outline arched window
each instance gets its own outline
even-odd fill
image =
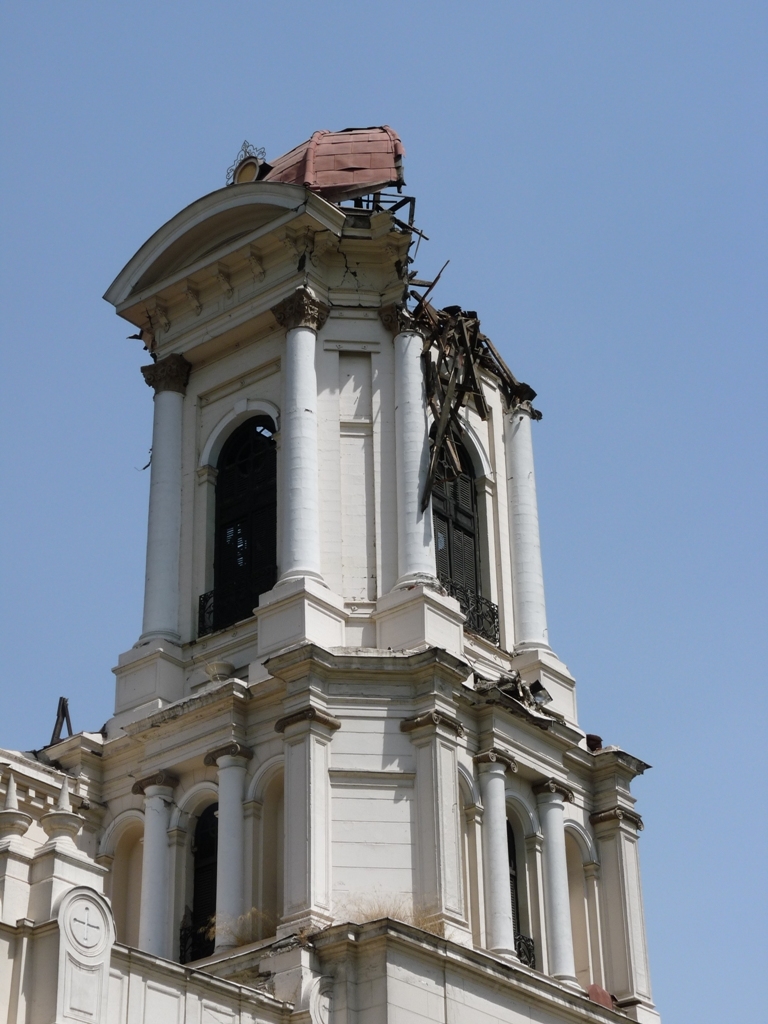
[[[260,595],[273,587],[277,579],[276,552],[276,462],[275,425],[269,416],[259,415],[249,419],[233,432],[222,449],[217,465],[214,555],[214,589],[200,598],[198,636],[220,629],[252,615]]]
[[[192,849],[193,863],[192,907],[187,909],[182,922],[180,940],[180,962],[185,963],[207,957],[213,953],[215,942],[213,934],[216,908],[216,890],[218,834],[217,803],[212,803],[201,813],[196,825]]]
[[[478,633],[497,645],[499,641],[498,607],[481,596],[480,579],[480,551],[477,501],[474,469],[468,454],[458,435],[454,432],[450,439],[458,456],[462,471],[457,475],[444,450],[441,456],[432,492],[432,507],[437,575],[440,581],[449,593],[457,599],[466,617],[466,628]]]

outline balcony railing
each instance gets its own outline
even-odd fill
[[[214,620],[213,616],[214,598],[214,591],[212,590],[199,596],[198,619],[198,625],[197,634],[199,638],[214,632]]]
[[[449,594],[458,600],[460,607],[466,618],[465,628],[480,635],[495,645],[499,645],[500,639],[498,606],[479,595],[471,589],[451,580],[440,580]]]
[[[535,944],[533,938],[518,933],[515,937],[515,948],[517,956],[521,963],[535,970],[536,969],[535,950]]]
[[[198,613],[198,638],[228,627],[239,621],[250,617],[260,595],[272,589],[277,579],[277,566],[264,568],[258,577],[241,581],[235,580],[199,596]]]

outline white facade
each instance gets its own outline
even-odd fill
[[[143,330],[156,361],[144,369],[155,405],[143,631],[137,644],[117,659],[115,712],[105,734],[82,733],[45,750],[49,763],[3,751],[0,823],[0,1016],[11,1021],[313,1021],[340,1024],[439,1021],[658,1021],[650,991],[631,780],[648,766],[615,747],[590,749],[577,721],[574,680],[548,644],[528,403],[508,408],[494,374],[482,371],[488,418],[465,406],[463,442],[475,476],[479,593],[498,610],[498,643],[466,628],[461,606],[439,583],[432,514],[420,511],[431,429],[421,363],[422,337],[392,312],[402,293],[411,236],[388,213],[343,209],[296,185],[253,182],[217,190],[180,212],[140,249],[106,293],[118,312]],[[223,448],[237,429],[259,415],[276,428],[277,501],[274,584],[247,616],[200,635],[200,595],[217,595],[217,479]],[[195,830],[205,809],[216,802],[214,950],[192,967],[177,964],[202,877]],[[515,840],[517,909],[511,897],[508,829]],[[534,682],[552,695],[547,708],[530,698]],[[100,938],[81,923],[87,910]]]

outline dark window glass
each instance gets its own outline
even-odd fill
[[[516,937],[520,932],[519,907],[518,900],[517,877],[517,863],[514,834],[510,823],[507,819],[507,837],[509,868],[510,885],[514,933]]]
[[[276,450],[273,421],[268,417],[258,416],[245,421],[229,438],[223,448],[218,462],[214,564],[213,629],[220,629],[251,616],[261,594],[271,589],[277,578],[276,555]]]
[[[455,586],[460,601],[464,598],[468,601],[479,593],[478,573],[477,512],[474,472],[469,458],[458,437],[454,435],[453,442],[458,453],[462,470],[458,477],[446,458],[441,459],[432,494],[432,501],[437,573],[440,581],[450,589],[450,585]]]
[[[203,811],[198,820],[195,831],[193,850],[194,867],[190,954],[189,959],[195,960],[211,955],[214,950],[213,926],[216,909],[216,885],[217,867],[218,821],[216,814],[219,804],[212,804]]]

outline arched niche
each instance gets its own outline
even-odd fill
[[[477,946],[483,946],[485,938],[483,910],[481,825],[482,821],[482,807],[478,786],[471,772],[460,763],[458,770],[463,887],[464,897],[465,915],[472,933],[473,943]]]
[[[99,856],[111,858],[111,877],[110,896],[114,913],[117,941],[129,946],[137,947],[139,938],[139,921],[142,881],[144,815],[139,809],[129,809],[116,816],[105,831],[100,844]]]
[[[248,785],[246,806],[252,815],[252,884],[251,935],[254,940],[274,935],[283,913],[284,843],[284,760],[282,755],[277,755],[260,765]]]
[[[578,981],[586,989],[591,984],[603,985],[603,972],[599,914],[599,867],[594,839],[581,823],[573,820],[565,820],[565,840],[569,890],[569,897],[575,968]]]

